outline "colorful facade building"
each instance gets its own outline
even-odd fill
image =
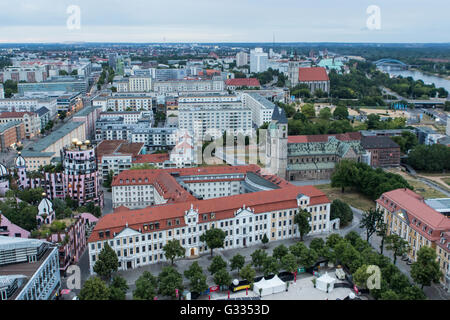
[[[449,287],[450,283],[450,279],[448,271],[450,259],[449,253],[450,249],[449,235],[450,229],[450,219],[443,214],[435,210],[425,203],[423,197],[408,189],[398,189],[383,193],[376,203],[377,208],[384,212],[384,221],[388,227],[388,235],[393,234],[397,234],[409,243],[410,248],[408,255],[409,259],[413,261],[417,261],[417,253],[421,247],[426,246],[430,247],[436,250],[439,263],[444,276],[441,280],[443,284]]]
[[[61,165],[43,167],[40,172],[34,172],[29,174],[26,169],[27,165],[25,160],[20,154],[16,159],[16,166],[19,178],[18,184],[21,189],[42,187],[50,199],[58,198],[63,199],[68,196],[73,200],[77,201],[80,206],[93,201],[97,205],[103,206],[103,194],[100,188],[100,175],[98,170],[97,161],[95,150],[87,140],[85,143],[74,139],[71,146],[65,147],[61,150]]]

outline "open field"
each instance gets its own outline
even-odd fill
[[[331,201],[336,200],[334,199],[339,199],[343,201],[353,207],[363,210],[367,210],[375,207],[375,202],[373,201],[356,190],[346,189],[344,193],[342,193],[340,188],[332,188],[330,184],[326,184],[322,185],[317,185],[315,186],[326,194]]]
[[[407,180],[409,184],[413,186],[415,192],[421,195],[425,198],[437,198],[446,197],[446,195],[432,188],[423,182],[416,179],[407,173],[398,168],[391,168],[393,169],[388,169],[387,171],[401,175],[401,176]],[[445,187],[441,182],[440,184],[444,187]],[[429,177],[425,177],[428,178],[429,180]]]

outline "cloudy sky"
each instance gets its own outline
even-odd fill
[[[71,42],[75,41],[98,42],[272,42],[274,35],[276,42],[450,42],[450,1],[446,0],[263,0],[6,0],[0,0],[0,43],[49,42]],[[380,14],[380,28],[376,29],[376,15],[374,11],[367,13],[367,8],[372,5],[378,6]],[[80,29],[76,28],[78,19],[74,11],[68,12],[68,8],[74,5],[80,9]]]

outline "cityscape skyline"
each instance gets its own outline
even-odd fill
[[[238,5],[215,3],[199,0],[193,5],[177,0],[168,1],[165,6],[158,5],[155,1],[103,1],[89,2],[84,0],[74,1],[63,0],[57,3],[47,0],[34,1],[20,0],[15,11],[10,11],[6,2],[0,3],[0,43],[108,42],[165,43],[194,42],[202,43],[213,42],[272,42],[275,36],[275,42],[329,42],[370,43],[441,43],[450,42],[450,37],[444,36],[441,31],[449,29],[450,23],[445,18],[445,14],[448,10],[436,10],[437,7],[445,7],[449,5],[441,0],[432,0],[425,8],[420,1],[398,1],[394,3],[386,1],[347,1],[338,7],[331,7],[325,2],[310,3],[302,1],[283,0],[275,6],[269,1],[240,1]],[[368,29],[368,21],[374,12],[368,9],[375,5],[380,9],[380,22],[379,29]],[[79,10],[79,28],[70,29],[66,24],[75,11],[67,10],[72,6],[77,6]]]

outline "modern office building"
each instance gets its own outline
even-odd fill
[[[58,249],[56,245],[41,240],[6,237],[0,236],[0,300],[54,300],[60,294],[61,282],[59,267]]]

